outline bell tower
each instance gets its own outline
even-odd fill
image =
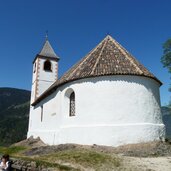
[[[37,54],[33,62],[33,68],[32,85],[31,100],[31,104],[44,92],[58,79],[58,65],[59,57],[57,56],[48,40],[47,36],[46,35],[46,39],[42,49],[39,54]]]

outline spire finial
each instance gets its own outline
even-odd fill
[[[111,35],[109,31],[107,31],[106,34],[108,36],[110,36]]]
[[[48,30],[46,30],[46,32],[45,39],[48,40]]]
[[[106,32],[106,36],[107,40],[110,39],[110,32]]]

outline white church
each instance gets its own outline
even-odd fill
[[[163,84],[114,39],[108,35],[92,50],[88,54],[72,67],[60,78],[58,78],[58,64],[59,58],[54,51],[47,38],[42,49],[36,56],[33,62],[33,74],[31,100],[28,135],[26,136],[40,137],[47,145],[53,145],[71,143],[90,145],[94,144],[112,146],[117,146],[130,143],[138,143],[164,139],[165,135],[165,127],[162,121],[162,117],[161,113],[159,87]]]

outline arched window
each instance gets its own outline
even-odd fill
[[[70,116],[75,116],[75,94],[73,91],[70,95],[69,101],[70,99],[69,113]]]
[[[52,63],[48,60],[47,59],[44,63],[44,70],[47,71],[52,71],[51,64]]]

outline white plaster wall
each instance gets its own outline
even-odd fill
[[[50,87],[54,82],[45,80],[38,80],[37,87],[38,85],[38,92],[37,97],[38,97]]]
[[[44,105],[45,115],[43,123],[37,123],[40,118],[39,104],[35,109],[31,111],[32,124],[32,128],[29,129],[28,136],[32,135],[35,137],[39,136],[45,143],[50,144],[70,143],[87,144],[95,144],[117,146],[122,144],[144,142],[158,140],[164,138],[165,132],[161,117],[159,90],[159,83],[152,79],[146,77],[134,76],[106,76],[84,79],[65,84],[65,85],[58,88],[56,92],[46,99],[41,102]],[[69,102],[66,96],[68,89],[75,91],[76,109],[76,116],[69,117]],[[55,112],[57,114],[52,117],[51,114]]]
[[[56,133],[59,129],[61,125],[61,120],[62,118],[61,113],[60,109],[61,111],[60,105],[61,107],[61,100],[60,91],[58,91],[56,95],[56,92],[51,95],[46,99],[36,106],[35,107],[31,107],[30,111],[29,122],[29,127],[28,136],[29,138],[32,134],[35,138],[36,137],[40,136],[43,141],[48,143],[49,144],[54,144],[54,133]],[[41,106],[43,106],[43,119],[41,122]]]

